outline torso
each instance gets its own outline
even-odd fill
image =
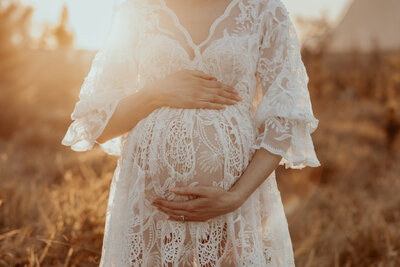
[[[189,195],[177,195],[167,190],[172,187],[202,185],[220,187],[228,190],[244,172],[254,153],[253,145],[257,134],[254,118],[250,111],[256,88],[255,73],[259,56],[262,31],[260,27],[266,5],[270,5],[271,14],[275,12],[278,2],[274,0],[199,0],[186,2],[182,0],[130,0],[135,4],[128,15],[137,14],[126,31],[140,33],[135,38],[134,63],[138,70],[134,78],[140,77],[139,91],[147,83],[183,69],[200,70],[237,89],[244,101],[227,106],[225,110],[199,109],[179,109],[164,107],[155,110],[132,129],[124,141],[118,169],[110,195],[110,209],[113,213],[107,216],[105,248],[113,248],[101,266],[109,266],[113,263],[120,266],[192,266],[195,257],[200,266],[230,266],[236,264],[242,266],[267,266],[271,265],[294,266],[291,245],[279,192],[273,175],[247,200],[242,209],[204,223],[185,224],[168,221],[165,213],[158,211],[149,204],[156,198],[172,200],[189,199]],[[276,22],[275,15],[270,15],[271,25]],[[271,62],[267,67],[275,67]],[[122,246],[114,247],[122,241]],[[167,1],[169,9],[164,8]],[[115,262],[120,257],[120,264]]]
[[[195,183],[206,185],[220,186],[227,189],[239,178],[249,162],[254,151],[250,148],[256,136],[256,130],[250,109],[255,92],[256,80],[254,75],[259,51],[260,33],[259,29],[262,6],[260,1],[252,0],[220,0],[213,2],[209,0],[183,2],[176,0],[146,0],[141,10],[140,17],[142,31],[136,50],[140,77],[143,83],[160,78],[183,69],[197,69],[214,76],[220,81],[235,87],[244,100],[223,110],[191,109],[176,109],[165,107],[155,110],[147,117],[138,123],[130,133],[124,151],[124,158],[133,159],[139,168],[146,172],[146,199],[175,197],[166,189],[173,185],[187,185]]]

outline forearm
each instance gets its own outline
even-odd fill
[[[154,110],[161,107],[162,105],[161,101],[157,97],[153,90],[150,90],[150,88],[143,88],[143,89],[121,100],[118,105],[113,115],[110,119],[108,123],[102,133],[97,139],[98,142],[103,143],[113,138],[125,133],[135,127],[138,122],[149,115]]]
[[[235,193],[237,197],[239,202],[242,203],[262,184],[279,165],[279,163],[282,157],[274,154],[265,149],[261,148],[255,151],[253,158],[242,175],[231,188],[229,191]]]

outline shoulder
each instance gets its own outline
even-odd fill
[[[139,39],[140,35],[141,24],[140,19],[140,15],[136,6],[136,0],[125,0],[119,2],[114,8],[112,22],[110,28],[108,37],[106,43],[106,47],[116,48],[121,49],[132,49],[132,42],[135,42]]]
[[[281,21],[286,19],[289,18],[289,12],[286,6],[283,1],[279,0],[260,0],[262,8],[262,13],[264,16],[268,16],[270,18],[277,19],[275,20]]]
[[[286,6],[283,1],[279,0],[261,0],[262,6],[263,4],[262,11],[262,19],[265,27],[269,28],[271,30],[279,26],[287,27],[290,23],[290,15],[288,10]]]
[[[125,28],[133,32],[137,32],[141,23],[141,10],[140,6],[139,1],[135,0],[123,0],[123,1],[118,2],[114,9],[113,22],[120,27]]]
[[[119,16],[131,21],[136,20],[142,20],[144,15],[145,14],[151,9],[152,5],[148,2],[150,0],[125,0],[118,2],[114,9],[115,16]]]
[[[286,6],[282,0],[259,0],[259,1],[263,7],[268,8],[278,8],[285,9],[286,11]]]

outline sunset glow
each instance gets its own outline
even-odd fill
[[[58,21],[62,6],[65,4],[69,9],[70,19],[70,26],[76,37],[76,45],[78,48],[91,49],[98,49],[103,43],[108,31],[111,22],[112,12],[117,0],[27,0],[22,1],[35,7],[34,21],[40,24],[47,22],[53,24]],[[335,20],[340,14],[350,0],[338,0],[334,1],[328,0],[306,0],[302,1],[296,0],[284,0],[291,15],[294,19],[297,15],[317,17],[324,11],[328,12],[330,19]]]
[[[266,262],[283,266],[400,266],[400,0],[0,0],[0,183],[0,266],[96,266],[101,267],[133,265],[158,266],[230,266],[234,265],[261,266]],[[194,16],[209,15],[222,17],[200,33],[202,23],[189,25]],[[193,12],[195,3],[211,4],[220,10],[227,4],[228,16],[213,9],[202,12]],[[151,14],[138,6],[152,1],[167,5]],[[270,4],[257,15],[251,5],[255,3]],[[247,14],[261,18],[263,23],[249,21]],[[275,5],[279,2],[286,6],[288,14]],[[171,209],[161,208],[175,201]],[[288,24],[289,15],[295,27]]]
[[[98,49],[103,43],[108,31],[110,24],[115,1],[113,0],[87,0],[83,1],[79,0],[26,0],[24,2],[35,7],[34,17],[34,21],[40,24],[47,22],[53,24],[58,22],[61,10],[64,4],[69,8],[69,17],[70,27],[77,37],[76,44],[77,48],[94,49]]]

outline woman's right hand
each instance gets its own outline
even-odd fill
[[[194,108],[217,109],[224,109],[228,105],[232,105],[242,100],[239,96],[239,92],[231,86],[223,84],[211,76],[201,71],[191,70],[186,70],[186,69],[172,74],[162,79],[155,81],[149,85],[151,90],[153,90],[153,95],[162,106],[169,106],[175,108],[193,109]]]

